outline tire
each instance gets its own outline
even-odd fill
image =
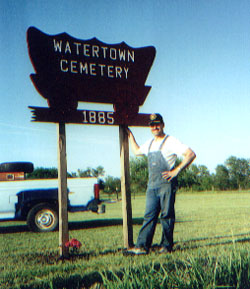
[[[33,163],[29,162],[6,162],[8,163],[4,163],[0,164],[0,172],[20,172],[29,173],[33,172],[34,168]]]
[[[27,224],[30,230],[36,232],[50,232],[56,230],[58,227],[58,221],[59,223],[58,217],[58,213],[50,204],[46,203],[41,203],[32,208],[29,212],[27,216]]]

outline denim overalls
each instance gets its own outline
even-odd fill
[[[148,163],[149,177],[148,186],[146,194],[146,206],[143,225],[139,233],[137,242],[136,247],[143,247],[148,250],[151,246],[159,214],[161,212],[160,216],[160,220],[162,225],[162,238],[160,246],[164,246],[169,250],[171,250],[173,246],[173,234],[175,219],[175,212],[174,208],[176,188],[177,188],[177,182],[175,178],[170,182],[162,178],[162,172],[170,170],[169,166],[163,156],[161,151],[162,147],[166,140],[168,136],[166,136],[163,140],[158,151],[150,152],[150,150],[153,140],[152,141],[149,147],[148,159]]]

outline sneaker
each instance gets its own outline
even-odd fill
[[[135,255],[144,255],[148,254],[148,251],[142,247],[134,247],[132,248],[128,250],[127,249],[127,253],[129,253]]]
[[[159,250],[159,254],[171,253],[172,252],[172,248],[165,247],[161,247]]]

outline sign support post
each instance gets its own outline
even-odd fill
[[[128,141],[127,126],[125,125],[119,125],[120,147],[121,172],[121,188],[122,200],[123,222],[123,227],[124,247],[128,249],[133,246],[133,236],[132,215],[131,195],[130,186],[130,182],[129,177],[130,179],[129,162],[129,148]]]
[[[64,246],[69,239],[68,226],[68,222],[67,199],[68,201],[67,192],[67,171],[66,148],[66,136],[65,123],[57,123],[58,148],[58,180],[59,184],[58,189],[59,216],[59,239],[60,253],[60,257],[68,257],[70,251]]]

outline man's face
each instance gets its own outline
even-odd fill
[[[164,133],[163,128],[164,130],[164,123],[158,123],[160,124],[156,124],[150,125],[150,127],[151,131],[154,136],[162,136]]]

